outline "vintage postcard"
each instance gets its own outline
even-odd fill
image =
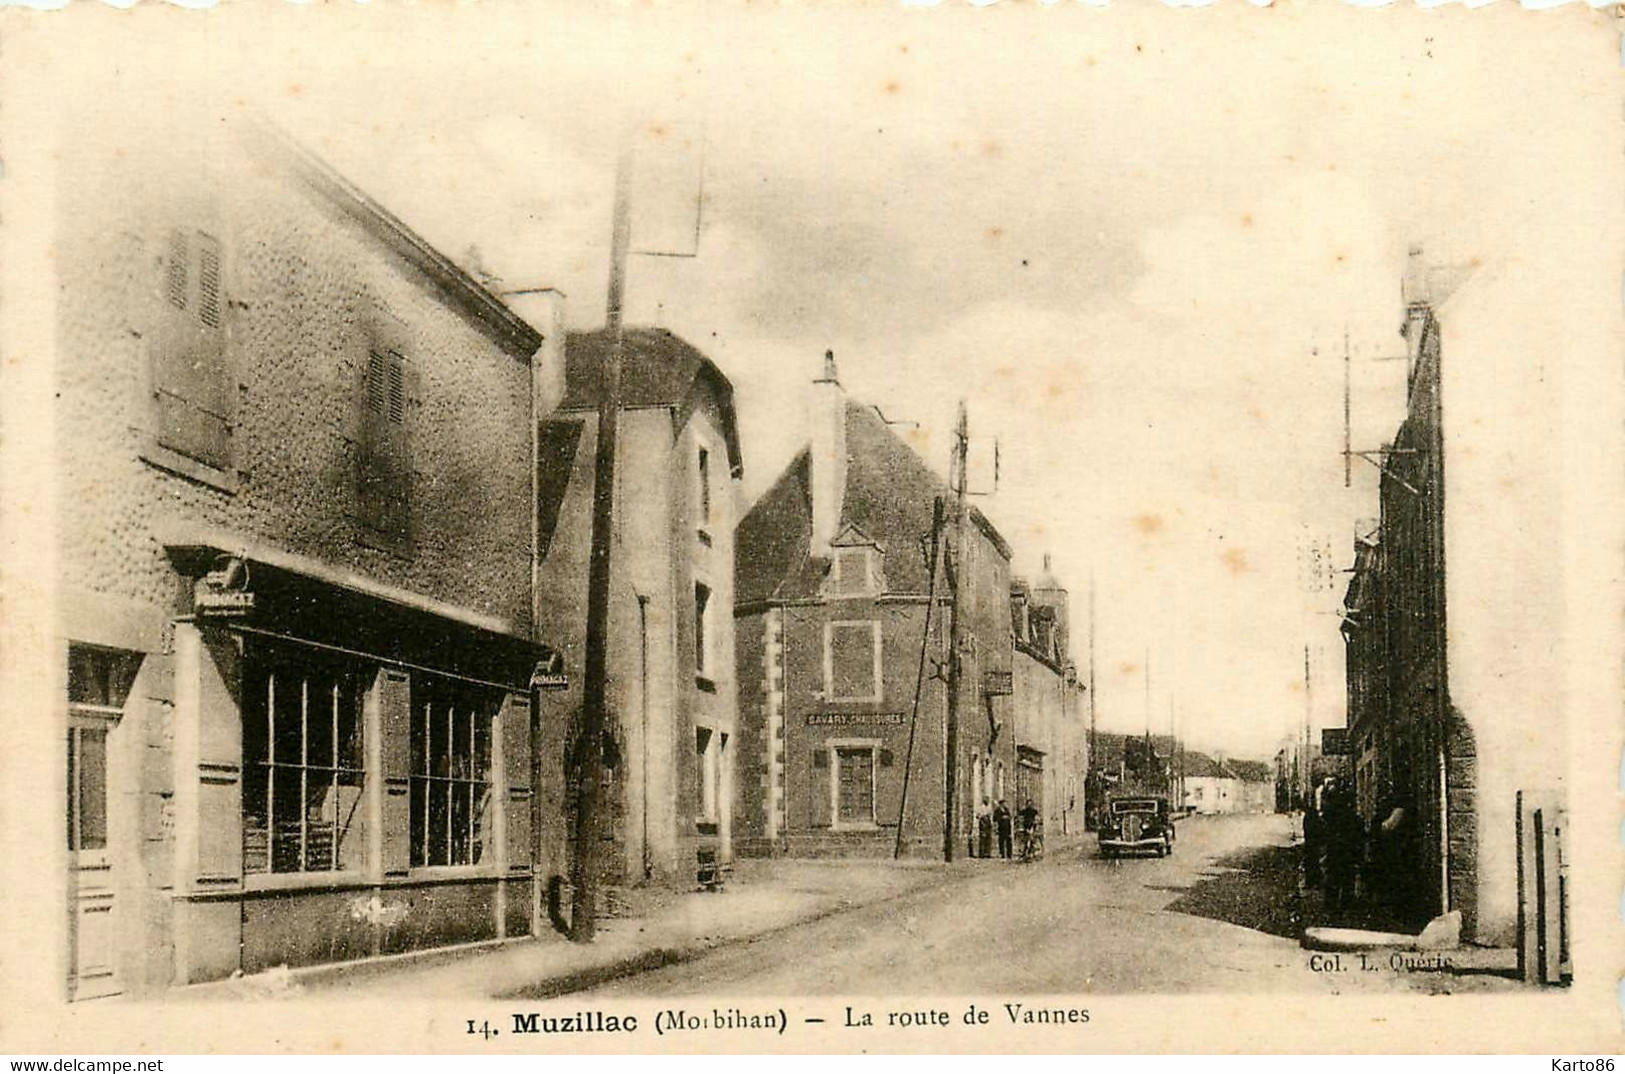
[[[1621,1043],[1621,269],[1625,269],[1620,30],[1614,8],[1224,3],[1193,10],[1154,4],[246,4],[0,11],[3,663],[7,1005],[0,1040],[12,1054],[319,1052],[1538,1052],[1580,1061]]]

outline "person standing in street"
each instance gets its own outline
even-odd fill
[[[1029,797],[1018,815],[1023,836],[1023,860],[1028,860],[1033,856],[1037,831],[1039,812]]]
[[[1007,861],[1012,860],[1013,850],[1012,814],[1005,800],[1001,798],[996,805],[994,812],[994,821],[997,832],[1000,857]]]

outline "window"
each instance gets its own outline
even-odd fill
[[[702,529],[709,527],[711,520],[711,497],[709,451],[703,447],[698,450],[697,465],[699,488],[699,518]]]
[[[842,824],[865,825],[874,823],[874,800],[875,754],[872,746],[836,747],[836,820]]]
[[[75,645],[69,647],[68,663],[67,802],[67,842],[69,851],[103,851],[107,844],[107,735],[122,713],[122,708],[132,682],[137,658],[130,654]]]
[[[106,755],[107,725],[100,723],[71,720],[68,733],[67,756],[68,791],[68,849],[73,852],[106,849]]]
[[[694,610],[695,658],[695,672],[697,677],[709,678],[709,656],[708,649],[710,642],[708,627],[709,610],[711,591],[705,584],[696,582],[695,587]]]
[[[468,866],[481,864],[486,838],[486,816],[490,801],[491,728],[501,699],[488,690],[424,676],[414,679],[412,693],[410,817],[411,835],[410,864],[414,866]]]
[[[243,718],[243,866],[245,874],[357,871],[365,867],[363,787],[365,775],[364,731],[361,700],[365,678],[360,665],[307,652],[266,649],[250,651],[244,677]]]
[[[865,546],[853,547],[838,547],[834,549],[833,596],[855,596],[874,595],[883,589],[876,566],[876,549]]]
[[[699,773],[700,804],[699,819],[702,823],[715,824],[718,817],[720,743],[716,742],[719,737],[709,728],[697,727],[695,731],[696,741],[696,754]]]
[[[156,446],[216,470],[229,469],[233,388],[225,347],[222,255],[219,240],[201,231],[177,228],[170,232],[165,250],[161,286],[165,307],[154,337],[152,390],[156,405]]]
[[[881,701],[881,639],[879,622],[865,621],[861,622],[835,622],[825,625],[825,644],[826,699],[832,701]]]

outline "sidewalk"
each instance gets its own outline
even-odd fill
[[[505,942],[291,970],[283,969],[189,987],[181,993],[188,999],[296,998],[363,992],[369,998],[396,996],[547,998],[585,989],[624,976],[697,958],[718,947],[749,940],[846,911],[978,875],[993,863],[973,860],[953,864],[867,860],[779,860],[740,860],[724,891],[686,893],[633,891],[633,914],[601,920],[592,944],[573,944],[557,933]]]
[[[1449,950],[1425,952],[1399,947],[1373,947],[1364,954],[1372,964],[1391,965],[1397,960],[1404,972],[1380,976],[1373,983],[1401,982],[1411,989],[1431,994],[1510,991],[1524,987],[1516,975],[1517,951],[1465,942]],[[1307,885],[1300,862],[1297,884],[1295,916],[1299,925],[1299,942],[1306,945],[1305,932],[1310,927],[1336,927],[1408,934],[1418,930],[1391,910],[1362,901],[1336,911],[1326,904],[1324,889]],[[1304,847],[1300,831],[1294,831],[1293,848],[1301,855]]]

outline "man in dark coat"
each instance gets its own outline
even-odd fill
[[[1012,859],[1013,853],[1013,847],[1012,814],[1005,800],[1001,798],[996,805],[994,812],[994,821],[997,832],[1000,857],[1006,860]]]
[[[1039,812],[1030,798],[1018,814],[1023,835],[1023,859],[1029,858],[1033,852]]]

